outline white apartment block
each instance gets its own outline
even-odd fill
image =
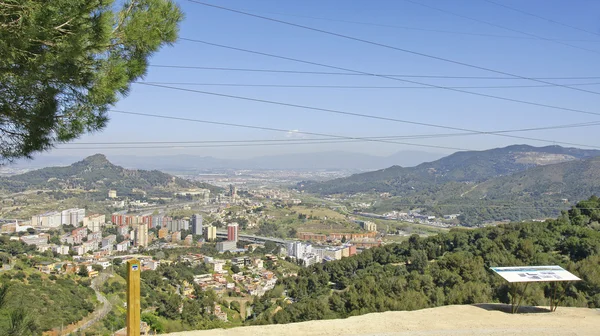
[[[91,215],[83,218],[83,226],[88,228],[91,232],[100,232],[106,221],[106,216],[97,214],[95,215]]]
[[[80,222],[82,222],[85,216],[85,209],[73,208],[74,209],[69,209],[61,211],[61,223],[65,225],[72,225],[76,227],[78,227]]]
[[[62,224],[62,220],[61,213],[55,211],[53,212],[48,212],[43,214],[32,216],[31,223],[32,227],[55,228],[59,228]]]

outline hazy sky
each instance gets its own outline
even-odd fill
[[[238,0],[206,1],[211,3],[431,55],[528,77],[599,77],[595,79],[576,80],[554,79],[548,81],[561,84],[598,83],[576,87],[600,93],[600,35],[595,35],[515,12],[485,1],[465,0],[414,0],[427,5],[560,42],[539,39],[448,14],[402,0],[379,1],[315,0],[292,1],[270,0],[244,1]],[[600,120],[599,116],[583,114],[435,89],[242,87],[168,84],[177,87],[385,117],[484,131],[550,126]],[[263,20],[179,0],[186,17],[179,36],[371,73],[388,74],[467,76],[500,76],[493,73]],[[134,84],[130,95],[119,102],[115,109],[127,111],[308,132],[360,137],[456,133],[450,130],[356,117]],[[103,132],[82,138],[76,143],[61,146],[71,148],[95,147],[78,142],[259,140],[268,139],[312,138],[295,132],[287,133],[111,113],[111,121]],[[418,86],[400,81],[374,77],[203,70],[150,67],[144,81],[169,83],[349,86]],[[143,155],[181,153],[227,157],[245,157],[269,154],[333,150],[365,152],[382,155],[404,150],[418,150],[449,153],[453,150],[373,142],[274,146],[202,148],[105,149],[110,145],[96,145],[99,149],[56,149],[50,154],[81,156],[94,153]],[[340,72],[330,69],[181,40],[173,46],[160,51],[149,61],[154,65]],[[600,34],[600,0],[494,0],[513,7]],[[600,113],[600,95],[556,87],[464,89],[470,91]],[[470,149],[484,149],[518,143],[527,143],[538,146],[552,143],[506,138],[490,135],[404,140],[411,143]],[[522,136],[599,146],[598,126],[517,133]],[[541,85],[535,81],[521,80],[407,78],[416,81],[443,86]],[[463,32],[468,34],[445,33],[439,31]],[[560,43],[591,50],[577,49]],[[363,22],[369,25],[339,21]]]

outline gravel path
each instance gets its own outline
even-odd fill
[[[167,334],[173,336],[243,336],[254,335],[269,336],[292,335],[321,336],[355,335],[366,336],[428,336],[435,335],[448,336],[452,335],[469,336],[525,335],[530,336],[600,335],[600,310],[581,308],[567,308],[559,307],[556,312],[551,313],[544,309],[523,307],[529,313],[511,314],[501,311],[507,306],[489,304],[474,306],[449,306],[412,311],[376,313],[337,320],[313,321],[283,325],[258,326],[175,333]]]

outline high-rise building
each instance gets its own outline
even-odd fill
[[[100,232],[106,221],[106,215],[95,214],[83,218],[83,226],[88,228],[90,231],[95,232]]]
[[[194,214],[191,219],[191,231],[193,235],[202,235],[203,233],[203,219],[202,215],[198,214]]]
[[[228,241],[233,241],[237,242],[238,240],[238,227],[239,229],[238,223],[229,223],[227,229],[228,227],[228,233],[227,238],[228,236]]]
[[[78,224],[83,221],[83,219],[85,216],[85,209],[84,209],[72,208],[74,209],[69,209],[61,211],[61,223],[65,225],[72,225],[76,227],[80,225]]]
[[[137,231],[135,235],[136,241],[136,246],[142,246],[144,247],[148,245],[148,224],[139,224],[137,228]]]
[[[206,241],[213,241],[216,239],[216,235],[217,231],[215,226],[210,225],[204,228],[204,237]]]
[[[61,216],[61,212],[48,212],[40,215],[32,216],[31,223],[32,227],[40,227],[57,228],[62,225]]]
[[[229,187],[230,191],[230,196],[233,198],[237,197],[237,192],[236,188],[232,183]]]

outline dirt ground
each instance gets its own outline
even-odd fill
[[[596,309],[558,307],[557,311],[551,314],[546,308],[526,307],[518,314],[509,314],[507,305],[485,304],[468,306],[449,306],[413,311],[375,313],[343,319],[305,322],[282,325],[257,326],[175,333],[168,335],[175,336],[247,336],[252,335],[269,336],[292,335],[323,336],[352,335],[370,336],[381,335],[389,336],[454,335],[482,336],[489,335],[538,335],[542,336],[593,335],[600,335],[600,310]]]

